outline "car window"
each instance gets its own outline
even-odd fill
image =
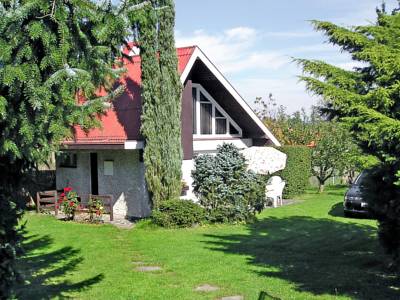
[[[358,185],[362,184],[366,177],[367,177],[368,173],[365,169],[364,171],[361,172],[358,176],[355,181],[355,184]]]

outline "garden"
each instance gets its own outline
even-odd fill
[[[385,257],[376,237],[377,231],[376,220],[343,217],[342,208],[344,188],[330,187],[322,194],[309,190],[295,204],[275,209],[266,209],[250,224],[236,224],[204,225],[193,228],[177,229],[164,229],[153,225],[148,221],[139,222],[133,230],[118,229],[110,225],[95,225],[72,222],[61,222],[47,215],[27,214],[22,222],[27,221],[24,246],[28,253],[19,261],[26,283],[16,290],[22,299],[44,299],[69,297],[83,299],[216,299],[228,296],[241,296],[245,299],[258,299],[261,290],[275,299],[398,299],[400,286],[394,275],[387,272],[384,266]],[[195,290],[207,284],[217,289],[208,292]],[[141,271],[143,266],[159,267],[152,271]]]

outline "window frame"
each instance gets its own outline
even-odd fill
[[[58,166],[58,167],[63,168],[77,168],[78,166],[78,162],[77,153],[73,152],[62,152],[59,154],[58,161],[59,159]]]
[[[193,89],[196,89],[196,102],[195,100],[196,108],[191,111],[196,111],[196,133],[192,133],[194,138],[241,138],[243,133],[241,128],[238,125],[229,115],[217,102],[201,85],[202,84],[193,83],[192,86]],[[211,134],[201,134],[200,103],[201,105],[200,95],[200,91],[211,104],[212,106],[212,113],[211,126],[212,130]],[[216,116],[216,108],[226,120],[226,127],[227,129],[225,134],[216,134],[216,119],[221,118]],[[229,132],[230,124],[237,130],[238,134],[230,134]],[[192,128],[192,132],[194,131]]]

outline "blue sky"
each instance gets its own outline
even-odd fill
[[[313,19],[330,21],[343,25],[360,25],[375,21],[375,8],[381,4],[382,0],[282,0],[278,1],[266,0],[238,1],[226,0],[176,0],[176,41],[178,46],[192,45],[197,44],[226,76],[246,100],[251,104],[257,96],[267,97],[272,92],[278,104],[286,106],[290,113],[303,107],[307,109],[312,105],[317,104],[318,99],[308,94],[302,84],[298,82],[297,76],[301,74],[301,70],[291,62],[291,57],[322,59],[343,68],[351,68],[355,65],[346,54],[342,53],[336,48],[326,43],[321,33],[315,32],[308,21]],[[396,0],[387,0],[389,9],[395,4]]]

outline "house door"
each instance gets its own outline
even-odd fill
[[[90,161],[91,179],[91,194],[96,195],[98,195],[98,158],[97,153],[90,153]]]

